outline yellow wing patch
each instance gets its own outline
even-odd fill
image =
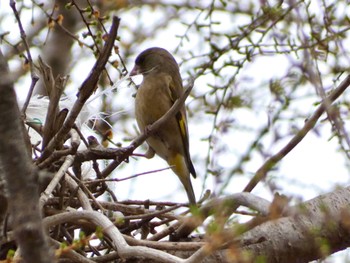
[[[178,120],[181,134],[182,137],[187,137],[187,131],[185,119],[184,120],[182,113],[181,116]]]

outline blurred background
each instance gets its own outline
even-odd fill
[[[135,1],[120,0],[84,1],[44,1],[27,0],[16,2],[34,63],[40,55],[46,63],[52,67],[54,75],[70,76],[64,94],[73,101],[81,84],[88,75],[101,49],[113,15],[121,18],[116,46],[96,90],[96,99],[89,103],[89,117],[97,115],[105,119],[86,123],[90,128],[83,128],[85,135],[94,134],[101,141],[109,133],[109,147],[127,146],[139,134],[133,112],[136,87],[143,80],[141,76],[133,77],[133,82],[126,77],[132,66],[137,55],[146,48],[156,46],[165,48],[173,54],[179,64],[185,86],[190,76],[196,79],[194,88],[186,102],[190,137],[190,150],[198,177],[193,183],[198,200],[208,188],[213,195],[221,196],[242,191],[264,161],[285,146],[317,108],[323,98],[345,78],[349,70],[350,10],[347,1],[310,0],[270,1],[161,0]],[[288,196],[292,205],[349,184],[349,92],[345,92],[330,110],[332,114],[325,114],[303,141],[269,171],[267,178],[254,189],[253,193],[270,200],[276,192]],[[108,183],[119,200],[144,200],[186,202],[187,198],[176,176],[170,170],[156,171],[167,167],[166,163],[157,156],[150,160],[135,155],[116,169],[111,176],[118,179],[151,171],[155,172],[124,181]],[[0,47],[9,62],[10,69],[16,80],[16,90],[19,100],[23,102],[27,96],[31,81],[31,74],[25,50],[14,14],[7,2],[1,1],[0,6]],[[330,257],[326,262],[345,262],[348,256],[346,251],[335,257]],[[47,94],[40,80],[34,91],[35,96]],[[144,153],[147,147],[140,147],[135,152]],[[106,166],[108,161],[100,161],[100,167]],[[43,116],[29,116],[34,119]]]

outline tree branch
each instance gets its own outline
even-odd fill
[[[269,171],[285,156],[296,146],[297,146],[310,130],[314,127],[318,120],[328,107],[349,87],[350,83],[350,75],[348,75],[335,90],[332,91],[328,97],[324,99],[320,105],[310,118],[308,118],[304,125],[302,129],[298,131],[296,135],[289,141],[287,145],[274,155],[269,158],[257,171],[254,176],[243,190],[244,192],[248,192],[252,191],[259,182],[264,179]]]
[[[117,17],[113,17],[112,26],[106,43],[105,44],[101,54],[98,58],[89,75],[82,84],[79,90],[78,97],[71,110],[66,120],[58,132],[49,143],[43,152],[38,162],[39,163],[43,161],[58,147],[63,144],[63,140],[73,126],[75,121],[87,100],[96,88],[99,78],[101,74],[104,69],[109,57],[114,46],[114,42],[117,36],[119,25],[120,19]]]
[[[24,262],[55,262],[52,251],[49,249],[43,229],[40,211],[38,203],[38,183],[34,180],[38,178],[37,170],[34,167],[31,162],[30,156],[24,147],[25,143],[20,114],[13,85],[13,80],[9,71],[4,56],[0,50],[0,120],[1,118],[0,127],[0,164],[3,168],[3,174],[6,184],[5,184],[8,194],[9,212],[13,218],[12,225],[14,229],[15,237],[17,244],[19,245]]]
[[[91,222],[97,226],[100,226],[105,233],[112,239],[114,248],[118,253],[120,257],[124,259],[139,258],[145,258],[153,260],[157,262],[175,262],[173,263],[185,262],[184,260],[171,255],[159,250],[154,249],[141,246],[129,246],[122,235],[119,231],[114,225],[107,217],[100,213],[95,211],[78,211],[76,212],[68,212],[60,214],[45,218],[44,221],[46,228],[50,226],[78,220],[85,219]]]

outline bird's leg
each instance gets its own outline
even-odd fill
[[[148,159],[150,159],[154,157],[155,153],[154,149],[149,146],[148,147],[148,148],[145,154],[143,155]]]
[[[131,154],[134,156],[147,157],[145,158],[150,159],[154,157],[155,153],[154,149],[149,146],[148,147],[148,148],[145,154],[141,154],[135,153]]]
[[[154,157],[155,153],[154,149],[148,145],[148,148],[146,152],[143,156],[147,158],[148,159],[150,159]],[[149,135],[151,130],[150,127],[150,125],[147,125],[144,130],[144,133],[147,135]]]
[[[155,153],[154,149],[148,145],[148,148],[145,154],[141,154],[135,153],[131,154],[134,156],[147,157],[145,158],[150,159],[154,157]],[[147,125],[144,129],[144,134],[146,135],[150,135],[151,132],[150,125]]]

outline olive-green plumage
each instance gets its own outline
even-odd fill
[[[144,131],[148,125],[152,124],[165,114],[183,93],[182,79],[180,74],[178,64],[170,53],[164,49],[154,47],[144,51],[136,58],[134,68],[129,75],[143,74],[143,80],[137,92],[135,102],[135,109],[136,119],[140,130]],[[154,134],[147,139],[149,147],[148,156],[152,157],[155,153],[168,162],[174,172],[179,178],[185,189],[190,203],[195,205],[196,201],[190,177],[191,174],[196,177],[195,169],[190,158],[188,132],[185,105],[183,106],[177,114],[166,123]]]

